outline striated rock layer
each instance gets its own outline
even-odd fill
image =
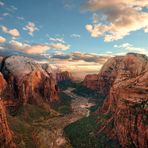
[[[6,110],[2,99],[0,99],[0,146],[3,147],[10,148],[8,147],[13,148],[17,147],[16,146],[13,141],[12,131],[10,129],[8,125],[6,114]]]
[[[97,90],[99,81],[98,76],[98,74],[89,74],[91,75],[86,75],[84,81],[83,79],[82,85],[93,90]]]
[[[8,89],[9,90],[7,94],[6,93],[7,98],[11,98],[18,101],[19,103],[24,105],[28,103],[32,103],[45,107],[45,102],[48,103],[59,100],[58,99],[57,88],[56,81],[53,79],[52,74],[47,74],[46,71],[43,70],[42,67],[31,59],[25,57],[19,56],[12,56],[4,59],[2,67],[2,72],[8,84],[7,90]]]
[[[6,111],[4,102],[1,98],[1,97],[4,92],[6,88],[7,84],[4,78],[3,77],[3,76],[0,72],[0,146],[3,147],[9,147],[14,148],[16,147],[13,141],[13,138],[12,133],[8,125],[6,114]]]
[[[62,72],[60,72],[56,74],[56,79],[58,82],[68,80],[72,80],[73,78],[72,79],[72,74],[70,72],[66,71]]]
[[[102,114],[98,121],[103,123],[99,132],[105,132],[111,138],[117,138],[122,146],[123,147],[147,148],[148,144],[148,59],[145,55],[135,54],[128,54],[125,56],[115,57],[110,59],[103,67],[99,74],[99,78],[98,88],[99,92],[105,95],[106,97],[102,108],[98,110],[98,114]]]
[[[11,56],[9,57],[5,57],[0,59],[0,70],[1,68],[0,77],[0,147],[6,147],[11,148],[16,147],[14,143],[13,142],[13,135],[8,125],[6,113],[6,108],[8,109],[10,114],[15,115],[17,115],[20,107],[27,106],[27,104],[31,104],[36,105],[41,108],[45,110],[45,112],[49,112],[52,114],[57,114],[57,112],[52,109],[51,110],[50,103],[51,103],[59,100],[58,93],[58,88],[56,82],[57,81],[53,78],[52,73],[48,73],[38,64],[33,60],[22,56]]]

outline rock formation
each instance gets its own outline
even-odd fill
[[[52,74],[48,74],[45,70],[41,69],[43,68],[33,60],[22,56],[12,56],[4,59],[3,62],[1,70],[8,85],[7,88],[7,94],[5,94],[5,98],[10,98],[17,101],[19,105],[24,105],[28,103],[32,103],[43,107],[47,109],[47,105],[45,104],[50,104],[48,103],[56,101],[60,98],[58,98],[57,87],[56,82],[52,76]]]
[[[1,97],[4,92],[6,88],[7,84],[3,77],[1,73],[0,74],[0,147],[9,147],[14,148],[16,147],[13,141],[13,138],[12,133],[8,125],[6,114],[6,110],[4,102],[1,98]]]
[[[62,72],[60,72],[56,74],[56,78],[58,82],[68,80],[72,80],[73,78],[72,79],[72,74],[70,72],[66,71]]]
[[[106,97],[102,108],[98,110],[98,113],[103,115],[102,116],[97,121],[103,123],[99,132],[105,132],[111,138],[117,138],[122,146],[123,147],[147,148],[148,144],[148,57],[138,54],[128,54],[125,56],[115,57],[109,60],[103,67],[99,74],[99,80],[98,88],[99,92],[104,94]]]
[[[84,81],[83,79],[82,85],[93,90],[97,90],[99,81],[98,79],[98,75],[96,74],[89,74],[91,75],[86,75]]]
[[[0,99],[0,146],[2,147],[11,148],[15,148],[16,146],[13,141],[12,131],[10,129],[8,125],[6,114],[6,111],[5,106],[2,99]]]

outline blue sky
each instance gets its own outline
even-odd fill
[[[6,0],[2,2],[6,3],[2,8],[0,12],[2,14],[6,13],[10,13],[11,16],[5,16],[1,21],[1,25],[7,26],[9,28],[17,28],[20,32],[21,36],[17,40],[22,42],[27,41],[31,43],[42,43],[49,42],[48,37],[63,37],[66,42],[71,45],[71,49],[65,52],[71,52],[78,51],[87,52],[104,53],[108,51],[116,52],[120,52],[121,50],[114,48],[114,44],[122,44],[128,42],[136,47],[147,48],[148,34],[144,33],[142,29],[138,31],[133,32],[129,35],[120,40],[107,43],[103,41],[103,37],[97,38],[92,38],[85,28],[85,25],[92,22],[92,12],[83,12],[82,7],[86,0],[48,0],[14,0],[8,1],[10,0]],[[28,23],[26,22],[34,22],[39,29],[39,31],[34,32],[34,36],[28,35],[26,31],[21,29]],[[81,36],[79,39],[75,38],[70,38],[71,34],[78,34]],[[11,39],[11,37],[5,33],[1,32],[2,36],[7,37],[5,38]],[[10,11],[11,5],[17,8],[17,10]],[[25,19],[22,21],[17,19],[16,17],[22,17]]]
[[[1,46],[0,50],[4,52],[10,50],[10,52],[14,53],[14,51],[20,53],[36,55],[50,54],[71,54],[77,52],[83,53],[87,53],[91,56],[95,54],[99,56],[100,54],[105,56],[110,55],[110,56],[122,54],[129,52],[137,52],[145,54],[148,54],[148,48],[147,44],[148,38],[148,18],[148,0],[126,0],[128,1],[120,0],[96,0],[27,0],[0,0],[0,24],[1,28],[0,33],[0,40]]]

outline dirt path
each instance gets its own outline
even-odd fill
[[[45,131],[44,132],[39,134],[44,134],[44,136],[49,136],[47,141],[45,141],[43,136],[42,138],[42,142],[43,141],[47,144],[44,146],[40,146],[38,147],[45,148],[65,148],[68,143],[68,142],[65,137],[63,131],[64,127],[65,127],[70,124],[84,117],[89,115],[89,108],[95,104],[89,103],[88,104],[88,99],[85,98],[80,96],[75,95],[72,91],[74,89],[70,88],[63,92],[70,96],[74,98],[75,98],[72,102],[72,106],[73,112],[70,114],[63,116],[52,118],[43,123],[44,125],[46,124],[50,126],[51,128],[48,132],[46,131],[47,134],[45,135]],[[38,143],[40,143],[39,140]]]

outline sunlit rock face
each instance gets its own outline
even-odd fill
[[[57,67],[55,68],[54,68],[49,64],[45,63],[47,64],[43,64],[41,65],[42,67],[50,76],[51,73],[53,77],[56,81],[56,73],[58,73],[58,71],[59,71]]]
[[[68,80],[72,80],[73,78],[71,73],[67,71],[63,71],[65,72],[60,72],[56,74],[56,79],[58,82]]]
[[[17,101],[19,105],[21,105],[19,104],[25,105],[28,103],[35,104],[39,106],[41,106],[47,109],[49,109],[48,108],[46,104],[50,104],[48,103],[56,101],[60,98],[58,98],[57,87],[55,79],[52,76],[52,74],[48,74],[45,70],[42,69],[41,65],[37,64],[34,60],[21,56],[12,56],[4,59],[2,68],[1,70],[7,82],[8,86],[7,85],[8,92],[6,95],[7,97]]]
[[[9,147],[14,148],[16,147],[13,141],[13,138],[12,133],[9,127],[7,122],[6,111],[4,102],[1,97],[2,97],[3,94],[6,88],[7,84],[4,78],[3,77],[3,76],[0,72],[0,146],[3,147]]]
[[[7,120],[5,107],[2,99],[0,99],[0,146],[3,147],[8,147],[15,148],[16,146],[13,141],[13,136],[12,132],[9,127],[8,124]]]
[[[0,96],[1,98],[7,86],[7,83],[4,78],[1,72],[0,73]]]
[[[99,80],[100,78],[99,86],[98,90],[106,96],[102,109],[97,112],[104,115],[109,115],[107,120],[103,120],[99,117],[98,121],[103,121],[103,123],[100,132],[104,131],[112,138],[117,137],[120,143],[123,147],[129,147],[146,148],[148,143],[148,86],[148,57],[138,54],[129,54],[125,56],[116,57],[109,60],[103,67],[99,74]]]
[[[85,79],[83,80],[82,85],[84,85],[84,86],[93,90],[97,90],[99,81],[98,80],[98,75],[96,74],[89,74],[91,75],[86,75]]]

